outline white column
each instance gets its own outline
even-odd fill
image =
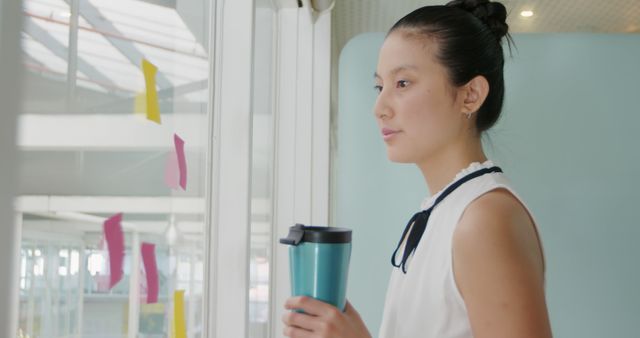
[[[81,246],[79,252],[79,261],[78,282],[79,294],[77,308],[77,321],[76,332],[75,336],[78,338],[82,337],[84,312],[85,276],[85,272],[87,269],[87,265],[85,251],[86,246],[84,240],[81,235]]]
[[[27,309],[27,321],[26,330],[23,328],[23,332],[31,336],[34,335],[33,331],[34,327],[35,295],[35,287],[34,289],[35,282],[34,265],[35,259],[34,261],[35,250],[33,250],[31,255],[27,255],[26,270],[26,275],[29,280],[29,289]],[[16,220],[19,216],[20,221],[22,220],[22,215],[16,216]]]
[[[15,318],[16,324],[15,322],[14,333],[17,329],[17,325],[19,305],[19,296],[20,288],[19,284],[20,270],[21,248],[21,242],[23,222],[23,214],[19,212],[14,212],[14,222],[15,238],[16,242],[14,256],[13,255],[15,265],[13,277],[18,284],[15,284],[13,306],[14,304]],[[32,282],[29,289],[30,291],[28,305],[31,311],[28,314],[31,326],[29,330],[33,331],[33,305],[34,298],[33,289],[35,278],[32,278]],[[31,276],[33,276],[33,264],[31,264]],[[29,276],[29,271],[24,275],[26,275]],[[28,269],[29,264],[26,264]]]
[[[196,301],[198,297],[195,293],[195,285],[194,281],[195,277],[195,261],[196,249],[194,245],[193,245],[188,248],[189,262],[189,274],[188,287],[185,301],[187,304],[187,313],[188,317],[185,318],[186,322],[187,331],[190,336],[195,336],[194,332],[196,320]]]
[[[44,293],[43,309],[42,328],[43,335],[47,336],[56,337],[58,334],[59,312],[60,312],[58,307],[59,301],[60,288],[57,287],[59,280],[58,270],[59,262],[58,253],[52,241],[44,240],[43,250],[44,264],[44,270],[45,282],[47,286]]]
[[[64,314],[64,324],[61,330],[61,335],[68,337],[72,336],[71,327],[71,311],[73,307],[71,302],[72,298],[72,291],[78,292],[79,291],[76,287],[75,289],[70,287],[70,284],[72,284],[71,269],[71,249],[68,245],[65,249],[61,248],[61,249],[66,251],[67,257],[66,266],[65,264],[66,271],[66,275],[61,278],[62,282],[61,284],[63,289],[65,293],[65,303],[63,308],[61,308]]]
[[[141,257],[140,249],[140,237],[137,231],[132,231],[131,254],[130,275],[129,284],[129,301],[128,324],[128,338],[136,338],[138,333],[139,316],[140,308],[140,255]]]

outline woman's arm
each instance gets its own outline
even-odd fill
[[[469,205],[461,217],[453,237],[453,267],[455,279],[466,306],[475,338],[544,338],[552,336],[545,299],[544,286],[544,270],[542,253],[532,221],[524,207],[511,193],[504,189],[497,189],[484,194]]]

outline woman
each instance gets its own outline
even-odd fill
[[[375,115],[391,161],[416,164],[422,172],[431,194],[422,204],[422,210],[411,218],[392,257],[392,269],[379,338],[499,338],[552,337],[545,300],[544,255],[533,218],[500,169],[487,159],[482,148],[481,134],[495,124],[501,112],[504,93],[502,40],[509,40],[505,6],[485,0],[455,0],[444,6],[427,6],[408,14],[391,28],[380,51],[375,80],[379,93],[375,107]],[[294,297],[287,300],[285,309],[301,309],[305,312],[289,312],[284,315],[284,335],[294,338],[304,337],[349,338],[372,337],[357,312],[348,301],[344,312],[310,297]]]

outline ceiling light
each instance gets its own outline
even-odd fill
[[[520,15],[523,17],[530,17],[534,15],[533,11],[527,10],[523,10],[525,11],[521,11]]]

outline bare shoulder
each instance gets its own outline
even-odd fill
[[[533,222],[526,209],[514,195],[506,189],[500,188],[483,194],[468,205],[458,223],[453,236],[453,264],[454,278],[467,308],[475,337],[513,337],[513,332],[526,333],[518,337],[551,337],[544,291],[544,272],[542,252]]]
[[[531,263],[538,267],[541,275],[544,271],[542,250],[534,223],[527,210],[517,198],[509,191],[503,188],[498,188],[482,195],[469,204],[460,219],[454,234],[454,248],[474,250],[482,250],[475,254],[481,254],[484,246],[498,246],[505,253],[525,255],[531,259]]]

